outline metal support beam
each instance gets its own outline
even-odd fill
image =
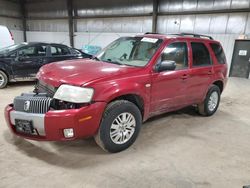
[[[23,34],[24,42],[27,42],[27,30],[26,15],[26,10],[25,6],[26,4],[26,0],[20,0],[21,9],[22,19],[23,30]]]
[[[73,5],[72,0],[67,0],[68,17],[69,32],[70,42],[70,46],[73,47],[74,47],[74,28],[73,13]]]
[[[158,10],[159,0],[153,0],[153,7],[152,22],[152,32],[155,33],[157,32],[157,24]]]

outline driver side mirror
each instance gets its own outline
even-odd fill
[[[171,60],[164,60],[166,61],[162,61],[158,67],[157,70],[159,72],[165,71],[169,70],[169,71],[177,69],[176,68],[176,62]]]

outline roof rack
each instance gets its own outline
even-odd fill
[[[205,35],[190,33],[179,33],[181,34],[176,34],[174,35],[185,36],[192,36],[198,38],[207,38],[211,40],[215,40],[210,36]]]
[[[198,38],[207,38],[211,40],[214,40],[211,36],[199,34],[189,33],[179,33],[177,34],[166,34],[169,35],[186,36],[190,36]],[[159,34],[161,33],[153,32],[147,32],[145,33],[143,34]]]

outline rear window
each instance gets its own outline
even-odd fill
[[[225,64],[226,62],[226,58],[222,48],[219,44],[211,43],[213,44],[210,44],[211,47],[216,57],[218,63],[221,64]]]

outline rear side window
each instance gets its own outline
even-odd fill
[[[52,46],[51,47],[51,55],[54,56],[69,55],[71,54],[68,48],[66,47]]]
[[[210,44],[210,45],[216,57],[218,63],[221,64],[225,64],[226,62],[226,58],[222,48],[219,44],[214,43]]]
[[[211,62],[209,52],[207,48],[203,43],[197,42],[192,42],[191,44],[193,55],[193,67],[202,66],[206,66],[211,64]]]

